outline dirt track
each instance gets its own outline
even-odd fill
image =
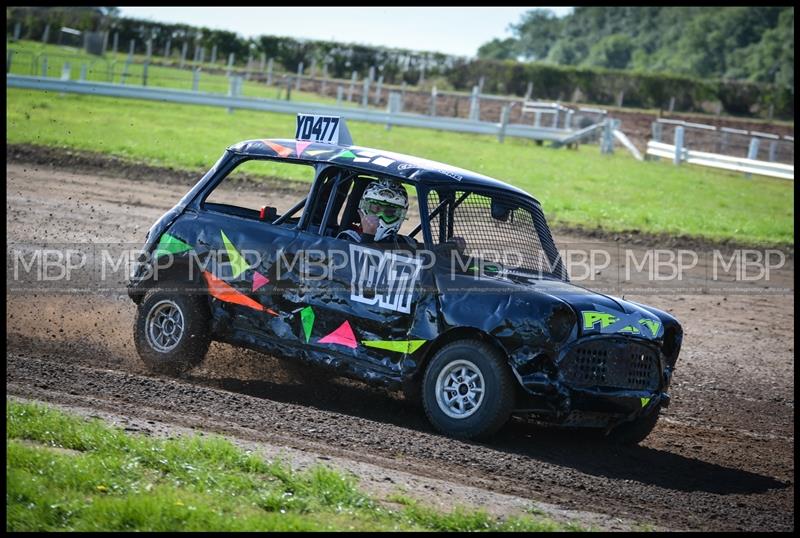
[[[792,530],[794,526],[794,368],[793,259],[772,284],[793,289],[785,294],[625,296],[671,311],[687,331],[672,390],[673,403],[641,448],[614,448],[595,438],[588,444],[579,433],[512,422],[491,445],[459,442],[435,435],[421,412],[397,396],[351,381],[301,375],[277,359],[215,343],[205,361],[179,381],[146,374],[133,349],[131,329],[135,306],[123,293],[81,294],[7,291],[7,393],[43,400],[91,407],[294,446],[572,508],[603,513],[674,529],[731,530]],[[37,165],[7,164],[7,242],[142,241],[148,227],[187,190],[187,186],[82,174]],[[285,208],[303,195],[284,190],[270,194],[274,204]],[[577,237],[556,237],[557,242],[582,240]],[[248,197],[247,190],[232,195]]]

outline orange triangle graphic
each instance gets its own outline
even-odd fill
[[[209,292],[212,296],[222,301],[237,304],[261,311],[265,310],[263,306],[257,302],[251,299],[228,284],[221,280],[213,276],[210,272],[204,271],[203,275],[207,283]]]
[[[275,151],[279,156],[283,157],[287,157],[293,153],[291,149],[272,142],[268,140],[262,140],[263,143]]]

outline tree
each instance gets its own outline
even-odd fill
[[[510,25],[515,35],[510,39],[494,39],[479,49],[481,59],[511,59],[513,49],[525,59],[565,65],[577,65],[683,74],[703,78],[730,78],[793,85],[794,8],[767,6],[729,7],[605,7],[581,6],[565,17],[559,18],[546,8],[526,12],[517,23]]]
[[[524,14],[520,23],[511,27],[519,43],[519,50],[524,57],[528,59],[538,60],[546,58],[551,47],[559,39],[563,26],[562,21],[551,11],[547,9],[535,9]]]
[[[602,39],[592,46],[588,56],[584,63],[585,65],[609,68],[622,69],[628,68],[632,58],[634,46],[633,40],[629,36],[622,34],[613,34]]]
[[[482,59],[490,59],[501,60],[516,59],[517,55],[517,40],[513,38],[509,38],[505,39],[495,39],[481,46],[478,50],[478,57]]]

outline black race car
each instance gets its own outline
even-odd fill
[[[570,283],[538,201],[520,189],[482,175],[429,160],[353,145],[344,123],[337,118],[299,115],[296,139],[248,140],[230,147],[197,184],[152,226],[127,291],[138,306],[134,335],[139,357],[154,371],[177,374],[202,361],[212,339],[333,370],[339,374],[403,392],[407,398],[421,402],[430,421],[440,432],[460,438],[483,439],[498,431],[515,412],[556,424],[602,428],[616,441],[636,444],[649,434],[669,400],[668,389],[683,337],[679,321],[661,310],[597,293]],[[281,215],[272,206],[256,210],[207,201],[235,168],[250,160],[275,160],[314,167],[314,179],[307,196]],[[410,195],[409,219],[391,241],[360,241],[361,198],[377,180],[403,186]],[[395,213],[381,205],[376,214],[394,219]]]

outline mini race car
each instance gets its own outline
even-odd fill
[[[136,350],[151,370],[177,375],[203,360],[212,339],[300,362],[303,367],[324,366],[343,376],[403,392],[408,399],[421,403],[433,427],[448,436],[485,440],[517,413],[558,425],[601,428],[615,441],[637,444],[653,430],[661,409],[669,405],[669,386],[682,341],[682,328],[676,319],[661,310],[597,293],[570,283],[539,202],[524,191],[483,175],[425,159],[354,145],[341,118],[298,114],[296,138],[251,140],[232,145],[192,189],[151,227],[127,289],[138,308],[134,331]],[[314,179],[307,196],[281,215],[272,206],[256,210],[207,201],[238,165],[253,160],[271,160],[313,167]],[[419,215],[389,242],[358,242],[365,190],[377,181],[400,185],[411,194],[408,215]],[[374,209],[381,219],[390,220],[397,215],[388,204]]]

